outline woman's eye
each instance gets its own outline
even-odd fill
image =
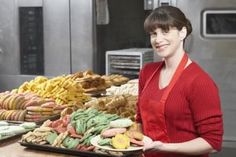
[[[156,35],[156,33],[150,33],[151,38],[152,37],[155,37]]]
[[[170,32],[167,30],[162,30],[163,35],[164,34],[168,34]]]

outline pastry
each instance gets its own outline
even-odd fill
[[[123,119],[118,119],[110,122],[110,127],[119,128],[121,128],[130,127],[133,123],[130,119],[126,118],[121,118]]]
[[[101,134],[102,137],[107,138],[115,136],[117,134],[121,134],[125,132],[126,132],[126,128],[112,128],[110,129],[104,130]]]

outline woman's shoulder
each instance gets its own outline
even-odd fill
[[[191,65],[190,68],[190,70],[192,74],[190,74],[196,77],[201,77],[199,76],[204,77],[210,77],[208,73],[197,63],[193,61],[190,65]]]
[[[203,69],[200,65],[195,62],[192,62],[188,70],[187,71],[187,75],[191,76],[187,78],[189,78],[194,82],[196,82],[206,84],[211,83],[215,84],[215,83],[210,74]]]

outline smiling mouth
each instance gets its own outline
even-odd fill
[[[166,43],[165,45],[158,45],[157,44],[156,49],[163,49],[167,47]]]

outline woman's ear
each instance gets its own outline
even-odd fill
[[[187,28],[186,27],[182,27],[182,29],[180,31],[180,40],[184,40],[186,38],[187,34]]]

